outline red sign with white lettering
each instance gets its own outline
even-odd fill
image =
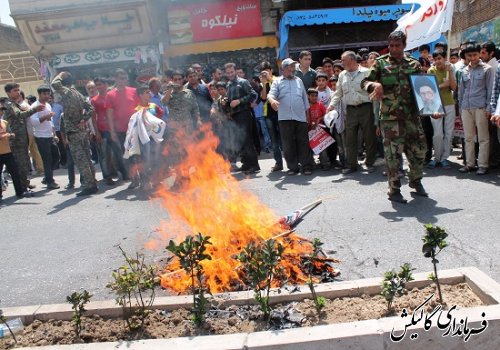
[[[169,7],[168,12],[168,17],[170,40],[170,44],[182,44],[195,42],[256,36],[262,36],[262,29],[260,9],[260,0],[233,0],[231,1],[222,1],[215,3],[203,3],[184,5],[174,5]]]

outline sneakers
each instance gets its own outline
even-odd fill
[[[427,163],[426,167],[430,169],[434,169],[436,167],[437,163],[435,160],[431,160]]]
[[[443,160],[438,164],[444,169],[450,169],[451,167],[451,166],[448,160]]]
[[[74,189],[75,187],[73,183],[68,183],[64,188],[67,190]]]
[[[410,181],[409,183],[409,187],[414,189],[416,191],[412,192],[419,196],[428,197],[428,193],[425,190],[420,180],[416,180],[414,181]]]
[[[53,182],[49,184],[47,184],[47,188],[50,189],[59,189],[60,187],[57,183]]]
[[[487,168],[483,167],[479,167],[477,171],[476,170],[476,175],[483,175],[487,174],[488,170]]]
[[[91,195],[97,193],[98,189],[95,185],[94,187],[88,188],[83,189],[83,190],[75,195],[78,196],[78,197]]]

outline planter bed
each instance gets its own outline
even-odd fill
[[[262,320],[261,314],[254,302],[253,292],[239,292],[214,295],[215,311],[208,314],[206,324],[198,330],[190,319],[191,296],[160,297],[156,299],[154,306],[156,310],[147,320],[146,337],[152,338],[169,337],[165,339],[131,340],[137,338],[137,334],[127,334],[122,316],[122,309],[112,301],[92,302],[85,307],[88,311],[83,322],[82,338],[87,342],[95,340],[91,336],[92,328],[102,334],[101,343],[45,346],[31,348],[43,350],[80,350],[128,349],[132,350],[179,349],[294,349],[370,349],[474,349],[497,350],[500,343],[500,285],[476,268],[461,268],[439,271],[443,292],[443,297],[448,308],[458,305],[452,314],[457,323],[467,318],[468,328],[478,330],[483,328],[481,322],[488,321],[487,327],[466,342],[463,336],[442,336],[445,330],[436,327],[437,315],[430,329],[424,330],[424,319],[409,327],[403,341],[393,342],[390,335],[394,328],[394,335],[401,335],[412,317],[412,312],[435,291],[434,284],[427,279],[428,273],[414,273],[415,280],[407,284],[409,295],[395,299],[393,307],[396,311],[395,316],[385,318],[386,304],[380,293],[381,278],[377,278],[321,284],[316,286],[317,295],[329,299],[322,315],[318,318],[307,286],[301,286],[299,291],[276,290],[272,292],[271,302],[275,310],[272,315],[272,328]],[[7,318],[20,317],[27,326],[17,337],[25,344],[25,339],[32,339],[31,344],[44,345],[69,342],[74,339],[73,329],[69,321],[73,313],[69,304],[4,308]],[[437,292],[433,299],[427,303],[424,309],[425,315],[429,315],[437,304]],[[11,338],[2,338],[0,342],[0,349],[6,348],[11,342]],[[402,308],[407,308],[409,316],[401,317]],[[418,334],[418,338],[411,340],[412,334]],[[446,310],[441,319],[446,318]],[[221,335],[205,335],[201,334],[225,334]]]

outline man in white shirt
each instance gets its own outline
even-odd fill
[[[368,76],[369,70],[358,64],[356,54],[352,51],[346,51],[341,55],[341,60],[345,69],[339,74],[337,86],[327,111],[339,108],[338,107],[339,102],[343,101],[346,106],[345,139],[347,162],[346,167],[343,171],[343,174],[350,174],[357,171],[358,165],[357,154],[358,156],[358,133],[361,128],[366,149],[366,159],[365,164],[368,172],[372,173],[375,169],[374,164],[376,157],[376,134],[373,113],[373,107],[368,93],[361,88],[361,81]]]
[[[48,102],[51,95],[51,88],[45,85],[41,85],[37,90],[38,94],[38,100],[30,106],[33,109],[40,105],[46,106],[43,110],[32,115],[30,118],[33,128],[33,132],[37,146],[41,155],[44,166],[45,183],[48,189],[58,189],[60,186],[54,181],[53,174],[53,170],[54,162],[51,149],[54,138],[54,127],[52,122],[52,118],[55,114],[52,110],[50,105]]]

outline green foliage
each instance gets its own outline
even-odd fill
[[[242,263],[242,269],[244,270],[248,285],[254,290],[255,295],[255,299],[259,304],[266,320],[268,320],[272,309],[269,305],[269,296],[271,287],[274,279],[284,277],[280,266],[280,262],[285,248],[279,243],[272,239],[257,244],[252,241],[248,244],[240,254],[235,258]]]
[[[211,256],[206,253],[207,246],[210,245],[210,237],[198,233],[195,237],[187,236],[185,240],[177,245],[171,239],[166,249],[177,257],[182,267],[189,275],[191,279],[191,286],[193,297],[193,320],[198,327],[203,323],[209,302],[205,294],[210,292],[204,287],[204,280],[203,267],[201,263],[205,260],[211,260]]]
[[[137,252],[135,258],[130,258],[120,246],[119,248],[125,259],[126,264],[113,271],[112,275],[113,281],[108,284],[107,288],[111,289],[116,295],[116,301],[118,305],[122,306],[124,313],[124,318],[130,330],[139,329],[144,330],[144,322],[147,316],[152,312],[151,308],[155,298],[155,289],[159,284],[158,270],[155,266],[146,264],[144,255]],[[140,320],[140,324],[131,318],[134,314]]]
[[[313,249],[309,255],[305,256],[302,263],[307,272],[308,276],[307,284],[312,294],[316,309],[319,315],[321,310],[326,304],[326,299],[322,297],[318,297],[315,290],[313,278],[314,268],[315,270],[315,264],[319,259],[319,255],[321,251],[321,246],[324,244],[317,238],[315,238],[312,243]]]
[[[15,343],[17,344],[17,340],[14,334],[14,333],[7,322],[7,320],[5,316],[3,315],[3,311],[4,310],[0,309],[0,323],[2,323],[6,326],[10,333]]]
[[[425,225],[426,233],[422,239],[423,243],[422,250],[425,258],[430,258],[433,265],[434,271],[434,279],[433,279],[436,283],[438,290],[439,298],[441,304],[443,301],[439,280],[437,272],[437,265],[439,262],[436,257],[447,245],[446,239],[448,235],[444,229],[438,226],[435,226],[429,223]]]
[[[66,297],[67,302],[71,304],[74,311],[72,318],[72,321],[74,325],[77,337],[81,337],[80,336],[82,329],[82,318],[84,314],[87,310],[85,309],[85,305],[90,302],[92,296],[86,289],[81,293],[77,292],[73,292],[71,295]]]
[[[414,270],[409,263],[406,263],[401,266],[400,272],[398,273],[393,270],[385,272],[384,277],[382,284],[382,288],[381,295],[386,299],[387,303],[387,313],[389,314],[392,308],[392,304],[396,296],[401,296],[407,293],[406,287],[406,283],[413,280],[412,271]]]

